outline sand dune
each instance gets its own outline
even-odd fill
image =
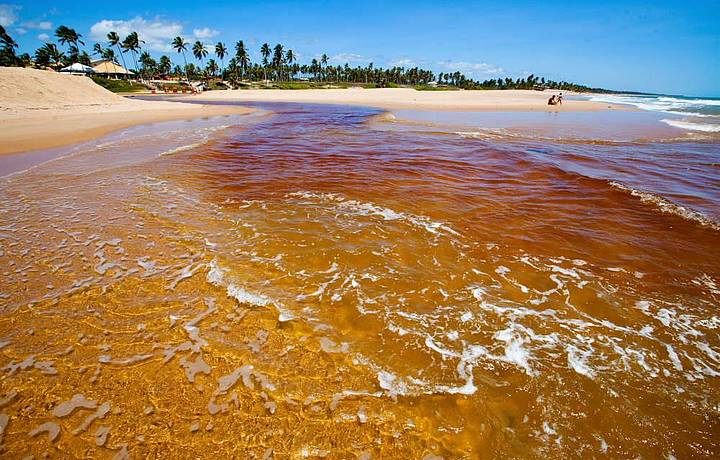
[[[3,111],[10,110],[40,110],[73,106],[90,106],[98,104],[127,104],[128,100],[104,89],[86,77],[32,69],[0,67],[0,107]]]
[[[252,110],[241,107],[217,106],[171,102],[133,100],[119,96],[95,84],[89,78],[33,69],[0,67],[0,154],[4,154],[62,146],[94,138],[113,131],[134,125],[171,120],[186,119],[227,114],[247,113]]]

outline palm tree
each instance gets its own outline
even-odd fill
[[[218,65],[214,59],[209,59],[206,69],[206,71],[210,76],[215,77],[219,69]]]
[[[79,53],[79,45],[84,45],[84,42],[79,38],[83,36],[79,34],[73,29],[62,25],[56,29],[55,35],[60,43],[64,45],[69,45],[69,48],[71,60],[77,60]]]
[[[221,60],[221,80],[222,78],[222,71],[224,71],[224,58],[227,54],[227,49],[225,45],[221,42],[218,42],[215,47],[215,53],[217,57]]]
[[[273,60],[273,65],[278,73],[278,80],[282,80],[282,70],[284,59],[284,52],[282,44],[278,44],[274,47]]]
[[[187,66],[188,66],[185,53],[187,50],[187,43],[181,36],[177,36],[172,41],[171,45],[177,52],[182,54],[184,61],[185,65],[184,69],[185,69],[186,82],[187,81],[189,85],[189,77],[187,71]]]
[[[0,66],[8,66],[23,65],[23,58],[19,59],[16,55],[15,50],[18,46],[17,42],[10,36],[2,25],[0,25]]]
[[[45,43],[42,47],[37,50],[35,54],[35,60],[37,64],[50,66],[53,63],[55,68],[58,68],[60,65],[64,56],[63,53],[58,50],[57,46],[53,43]]]
[[[163,74],[165,75],[169,74],[172,66],[172,63],[168,56],[164,55],[160,57],[159,62],[158,70]]]
[[[12,39],[10,35],[6,32],[5,28],[1,25],[0,26],[0,42],[4,47],[11,48],[17,48],[18,46],[14,39]]]
[[[293,62],[297,61],[296,60],[296,57],[292,50],[290,49],[286,52],[286,56],[285,59],[289,66],[292,66]],[[292,78],[292,74],[290,74],[289,76],[291,80]]]
[[[250,62],[249,58],[249,54],[242,40],[241,40],[236,43],[235,47],[236,53],[236,62],[239,66],[241,71],[241,79],[244,79],[245,73],[247,70]]]
[[[102,47],[102,45],[98,43],[95,43],[93,47],[93,55],[97,55],[102,57],[104,55],[105,51]]]
[[[149,72],[151,77],[154,75],[156,67],[157,67],[157,63],[146,50],[140,56],[139,61],[142,65],[144,75],[147,77]]]
[[[261,55],[263,56],[264,78],[267,82],[267,74],[266,70],[268,65],[268,58],[271,54],[271,50],[268,44],[264,43],[261,48]]]
[[[132,32],[122,41],[122,47],[124,51],[130,51],[134,59],[136,72],[139,74],[138,62],[137,61],[137,56],[136,56],[140,49],[140,43],[145,43],[139,39],[137,32]]]
[[[118,48],[117,49],[121,58],[124,68],[127,69],[127,66],[124,60],[124,55],[120,46],[121,42],[119,35],[116,32],[112,31],[107,34],[108,43],[110,47],[114,46]]]
[[[194,44],[192,48],[192,52],[196,59],[200,60],[200,69],[202,69],[203,63],[203,59],[208,55],[208,51],[205,47],[202,42],[198,40]]]
[[[320,62],[321,66],[325,68],[323,69],[325,70],[321,69],[321,75],[323,75],[323,79],[325,79],[324,75],[325,75],[329,58],[328,57],[325,53],[321,57]]]
[[[202,67],[203,63],[203,59],[208,55],[208,51],[207,50],[201,41],[196,41],[193,45],[192,49],[193,55],[194,55],[196,59],[200,60],[201,64]]]
[[[104,49],[101,57],[106,60],[110,61],[114,63],[116,62],[116,57],[114,51],[114,50],[107,48],[109,49]]]

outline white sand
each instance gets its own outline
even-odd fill
[[[0,67],[0,155],[72,144],[97,137],[113,131],[134,125],[161,121],[194,118],[227,114],[246,113],[252,110],[243,107],[215,106],[169,102],[132,100],[117,95],[101,87],[85,77],[32,69]]]
[[[625,108],[597,102],[565,100],[563,106],[548,106],[547,101],[552,94],[558,92],[524,90],[450,91],[420,91],[404,88],[373,89],[351,88],[347,89],[270,90],[251,90],[211,91],[192,97],[204,100],[290,102],[358,105],[389,109],[447,110],[454,111],[593,111]]]

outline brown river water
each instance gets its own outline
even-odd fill
[[[423,120],[405,124],[367,108],[259,103],[257,114],[134,128],[48,155],[56,159],[0,178],[0,455],[9,458],[413,458],[717,458],[720,454],[720,149],[716,140],[635,142],[472,135]]]

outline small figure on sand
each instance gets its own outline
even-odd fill
[[[562,105],[562,101],[563,97],[561,92],[558,96],[553,94],[548,101],[548,105]]]

